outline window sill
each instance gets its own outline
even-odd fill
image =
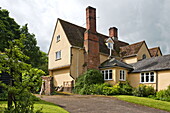
[[[104,79],[104,81],[112,81],[114,79]]]
[[[57,44],[60,40],[57,40],[59,41],[56,41]]]
[[[157,82],[140,82],[140,84],[155,84]]]
[[[55,61],[61,60],[61,57],[60,59],[56,59]]]
[[[125,80],[118,80],[121,81],[127,81]]]

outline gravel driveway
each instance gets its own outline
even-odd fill
[[[139,105],[126,102],[116,99],[118,98],[112,97],[88,95],[66,95],[68,96],[60,95],[55,95],[51,96],[42,96],[41,99],[46,101],[51,102],[65,109],[71,113],[170,113],[162,110],[147,107]]]

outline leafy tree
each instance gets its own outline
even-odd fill
[[[33,101],[31,98],[31,92],[30,94],[31,87],[34,87],[35,85],[35,79],[36,79],[35,75],[41,75],[45,74],[42,72],[38,72],[37,69],[32,68],[32,66],[31,65],[24,62],[25,59],[29,59],[30,58],[22,53],[21,48],[23,47],[22,40],[26,37],[23,35],[20,36],[22,37],[18,39],[14,39],[13,41],[8,41],[8,43],[9,47],[4,49],[6,50],[4,52],[0,54],[0,72],[5,72],[10,75],[10,84],[8,85],[1,83],[0,85],[2,85],[8,92],[8,109],[6,109],[6,112],[19,113],[33,113]]]
[[[21,49],[25,55],[29,57],[29,59],[25,59],[24,62],[25,62],[32,65],[35,68],[41,69],[46,72],[47,75],[48,73],[48,68],[47,64],[48,60],[47,58],[47,54],[41,51],[39,47],[37,46],[37,42],[34,34],[29,33],[28,29],[27,24],[21,27],[16,23],[14,19],[9,17],[9,12],[7,10],[1,9],[0,10],[0,51],[3,52],[6,50],[4,49],[9,47],[9,45],[8,41],[13,41],[15,39],[19,39],[20,37],[20,35],[24,35],[25,37],[22,41],[23,45],[22,49]]]

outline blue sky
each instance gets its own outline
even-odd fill
[[[119,32],[119,39],[127,42],[131,44],[137,42],[145,40],[149,48],[160,46],[163,54],[170,54],[170,20],[169,22],[170,16],[170,0],[0,0],[0,7],[9,10],[11,16],[16,20],[18,24],[23,25],[28,23],[29,31],[35,34],[37,39],[38,43],[42,51],[47,52],[49,47],[52,36],[56,22],[57,18],[61,18],[62,19],[81,26],[85,27],[85,7],[90,6],[95,7],[97,12],[97,31],[106,35],[108,35],[108,29],[114,26],[118,28]]]

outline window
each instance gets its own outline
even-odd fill
[[[113,43],[108,43],[108,47],[109,49],[113,49]]]
[[[144,53],[142,56],[142,59],[146,59],[146,55]]]
[[[56,39],[56,42],[59,42],[60,40],[60,35],[58,35]]]
[[[120,70],[120,79],[121,81],[125,81],[126,79],[125,70]]]
[[[62,59],[61,58],[61,51],[57,51],[56,54],[56,60]]]
[[[154,83],[155,81],[155,76],[154,72],[147,72],[145,73],[141,73],[141,75],[140,79],[141,77],[140,82],[143,83]]]
[[[112,70],[105,70],[101,71],[101,72],[104,78],[104,80],[112,80]]]

